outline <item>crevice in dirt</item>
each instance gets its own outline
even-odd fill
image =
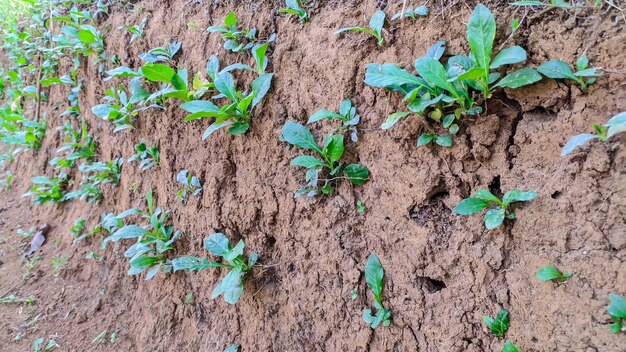
[[[435,279],[428,277],[417,277],[418,281],[421,282],[421,286],[424,291],[431,294],[434,293],[438,292],[448,287],[446,285],[443,281]]]

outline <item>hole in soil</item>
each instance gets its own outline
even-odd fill
[[[559,191],[555,191],[557,192],[552,193],[551,198],[556,199],[561,198],[559,197],[563,194]]]
[[[409,211],[409,218],[417,223],[417,225],[428,228],[430,233],[433,234],[432,239],[432,243],[438,245],[444,245],[449,238],[450,234],[451,218],[452,218],[450,209],[444,204],[444,200],[449,197],[449,192],[442,190],[432,194],[427,201],[420,205],[413,206]]]
[[[499,198],[503,197],[502,196],[501,186],[500,181],[500,175],[496,176],[495,176],[491,183],[489,185],[489,190],[495,195]]]
[[[274,246],[276,242],[276,238],[272,236],[270,236],[267,238],[267,242],[269,246]]]
[[[426,290],[429,293],[433,293],[438,292],[447,287],[445,283],[442,281],[430,278],[431,277],[421,277],[422,284],[422,288]]]

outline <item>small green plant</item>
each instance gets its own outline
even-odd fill
[[[70,228],[70,232],[74,243],[81,240],[89,235],[89,234],[86,230],[86,220],[81,217],[80,217],[75,221],[74,225]]]
[[[252,30],[239,29],[235,12],[231,12],[225,17],[223,26],[211,26],[206,30],[210,33],[221,33],[222,40],[225,40],[224,49],[234,52],[239,52],[243,50],[247,50],[252,48],[257,40],[256,35],[256,28],[250,29]]]
[[[626,112],[622,112],[612,117],[607,123],[602,126],[594,123],[593,127],[597,132],[599,134],[581,134],[571,137],[562,149],[561,156],[564,156],[570,153],[577,148],[594,139],[598,139],[606,142],[610,138],[619,133],[626,132]]]
[[[385,14],[382,10],[377,10],[373,15],[369,23],[370,28],[358,27],[350,27],[342,28],[335,32],[335,34],[339,34],[348,31],[356,31],[365,33],[370,35],[377,39],[378,46],[384,45],[384,39],[382,33],[383,26],[385,21]]]
[[[18,228],[16,231],[18,235],[25,239],[32,237],[35,231],[35,227],[30,227],[27,231],[21,228]]]
[[[65,155],[55,157],[48,163],[61,169],[66,168],[71,168],[75,166],[77,160],[83,159],[88,162],[93,162],[96,151],[96,143],[92,136],[87,134],[86,125],[83,120],[81,131],[75,130],[69,121],[66,121],[61,130],[64,135],[64,145],[57,150],[57,154],[62,153],[66,153]]]
[[[0,190],[8,191],[14,178],[14,175],[9,171],[7,171],[4,178],[0,179]]]
[[[401,11],[395,14],[391,19],[392,21],[401,18],[409,18],[413,20],[417,20],[417,16],[428,16],[429,12],[429,10],[427,6],[418,6],[414,8],[410,8],[410,7],[405,9],[404,14]]]
[[[358,297],[358,292],[356,287],[351,290],[351,297],[352,301],[355,301]]]
[[[112,121],[115,127],[114,133],[125,129],[134,128],[132,123],[134,118],[142,111],[160,106],[153,104],[149,105],[145,105],[150,94],[143,89],[140,79],[136,77],[130,81],[131,92],[130,96],[121,84],[118,88],[110,88],[105,91],[104,104],[100,104],[93,107],[92,111],[95,116],[107,120]]]
[[[256,263],[259,257],[258,253],[251,253],[247,260],[243,256],[245,244],[241,239],[234,248],[231,248],[229,240],[223,233],[215,233],[205,238],[204,243],[204,248],[215,255],[223,258],[228,264],[220,263],[203,258],[189,256],[177,258],[172,261],[173,270],[197,271],[214,267],[223,267],[231,270],[214,289],[210,298],[214,299],[223,294],[224,300],[230,304],[235,304],[242,295],[244,287],[244,279],[246,275]]]
[[[483,321],[487,326],[491,332],[493,334],[502,338],[510,326],[509,317],[509,312],[503,309],[501,309],[494,318],[489,316],[483,316]]]
[[[501,200],[487,190],[479,190],[474,193],[475,197],[471,197],[463,200],[454,208],[454,212],[460,215],[469,215],[480,212],[485,209],[488,209],[484,216],[485,225],[487,229],[494,229],[502,225],[505,218],[513,220],[517,217],[514,212],[509,209],[510,205],[515,202],[530,201],[536,197],[537,193],[533,191],[525,191],[515,190],[505,193]]]
[[[14,295],[8,295],[10,296],[2,297],[0,299],[0,304],[11,303],[16,303],[20,304],[24,303],[29,304],[33,303],[36,300],[32,297],[28,297],[24,298],[18,297]]]
[[[294,158],[291,163],[292,166],[301,166],[307,168],[306,177],[307,185],[296,192],[295,198],[307,193],[311,198],[320,192],[326,195],[331,194],[337,181],[345,176],[351,183],[359,185],[365,183],[369,177],[369,170],[364,166],[360,164],[351,164],[344,167],[344,163],[339,161],[344,152],[344,135],[338,135],[328,134],[322,148],[318,145],[310,131],[304,126],[294,122],[288,121],[284,126],[282,130],[282,139],[295,146],[305,149],[312,150],[322,157],[322,160],[312,156],[304,155]],[[320,174],[325,170],[331,178],[327,179],[320,179]],[[323,181],[323,187],[319,187],[319,181]]]
[[[43,342],[44,344],[45,340],[43,337],[39,337],[33,344],[33,346],[34,352],[43,352],[48,351],[56,347],[60,347],[54,339],[49,340],[47,344],[44,347]]]
[[[225,349],[224,352],[238,352],[240,347],[240,344],[233,344]]]
[[[30,191],[23,195],[33,197],[33,204],[44,204],[49,202],[60,203],[67,200],[66,193],[67,195],[66,189],[68,182],[68,178],[66,174],[61,173],[57,177],[51,178],[44,176],[36,176],[32,178],[33,185],[30,190]]]
[[[518,348],[516,347],[514,343],[507,339],[501,351],[502,352],[520,352]]]
[[[188,170],[184,169],[179,172],[176,177],[177,182],[185,186],[177,192],[177,196],[183,205],[187,203],[189,194],[191,194],[195,196],[199,196],[202,191],[202,186],[200,181],[197,177],[192,175]]]
[[[148,147],[142,139],[141,142],[134,146],[136,153],[129,158],[127,162],[131,162],[135,161],[140,160],[140,165],[139,165],[142,170],[146,170],[154,166],[159,163],[160,159],[160,154],[158,146]]]
[[[374,306],[377,311],[375,315],[372,315],[372,309],[365,309],[362,316],[364,321],[370,325],[373,330],[381,323],[385,326],[389,326],[391,323],[391,311],[385,308],[382,303],[382,294],[384,271],[382,266],[376,254],[371,254],[368,259],[365,269],[365,274],[366,282],[371,289],[375,299]]]
[[[570,4],[563,0],[552,0],[548,3],[536,0],[525,0],[523,1],[517,1],[509,4],[512,6],[517,6],[524,7],[529,6],[548,7],[555,8],[570,9],[574,9],[580,7],[580,6],[574,4]]]
[[[299,0],[285,0],[286,6],[288,8],[282,8],[278,10],[278,12],[291,14],[297,16],[302,23],[306,23],[309,19],[308,13],[306,11],[302,6]]]
[[[110,183],[115,186],[119,185],[121,178],[122,167],[124,162],[123,158],[116,158],[116,159],[104,162],[97,162],[89,164],[86,163],[79,166],[80,171],[85,174],[90,174],[88,180],[95,185]]]
[[[103,228],[114,232],[103,240],[103,247],[109,242],[116,242],[125,239],[135,239],[137,242],[127,249],[123,256],[129,258],[130,269],[128,275],[138,275],[147,270],[145,280],[150,280],[160,271],[168,273],[172,268],[171,263],[165,256],[166,252],[173,249],[173,242],[181,235],[180,231],[174,231],[173,227],[166,225],[170,211],[163,211],[159,208],[155,208],[152,190],[149,190],[146,197],[148,207],[148,211],[144,211],[134,208],[128,210],[116,216],[110,214],[105,216],[102,223]],[[134,224],[124,225],[124,218],[131,215],[139,215],[148,221],[147,225],[139,226]]]
[[[589,67],[589,60],[586,55],[582,55],[576,62],[575,67],[575,72],[566,62],[556,59],[550,60],[540,65],[536,70],[547,77],[554,79],[568,79],[576,81],[582,86],[583,90],[587,90],[588,86],[596,82],[597,78],[605,74],[596,67]]]
[[[193,293],[188,293],[190,294],[187,294],[183,303],[185,306],[189,306],[193,304],[194,302],[194,298]]]
[[[357,208],[357,212],[360,214],[364,214],[366,210],[366,207],[361,200],[357,200],[356,204]]]
[[[623,296],[616,294],[610,294],[609,296],[610,304],[607,308],[609,315],[613,318],[614,322],[610,327],[612,332],[616,333],[624,330],[626,319],[626,300]]]
[[[62,255],[57,255],[59,256],[54,256],[51,258],[51,262],[53,269],[54,276],[58,276],[60,272],[63,268],[67,262],[68,258],[66,256]]]
[[[147,22],[147,17],[145,17],[139,25],[128,25],[120,26],[119,29],[126,29],[131,35],[130,42],[128,43],[131,43],[137,39],[141,39],[143,36],[145,28],[145,26]]]
[[[145,53],[139,55],[139,58],[147,62],[152,63],[165,63],[170,65],[174,65],[174,57],[179,51],[183,43],[175,41],[166,48],[160,47],[152,49]]]
[[[555,281],[561,283],[565,281],[573,275],[571,272],[563,274],[555,267],[551,265],[547,265],[539,269],[536,274],[536,278],[541,281]]]
[[[356,107],[353,107],[350,99],[346,99],[341,102],[339,109],[339,113],[327,110],[319,110],[312,115],[307,122],[307,125],[324,119],[341,121],[342,126],[334,129],[333,132],[339,131],[343,133],[344,132],[351,131],[351,138],[353,142],[357,142],[358,138],[356,125],[360,122],[360,117],[356,112]]]

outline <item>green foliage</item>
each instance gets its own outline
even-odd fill
[[[60,128],[64,137],[64,144],[61,148],[57,150],[57,154],[62,153],[66,155],[58,156],[50,160],[49,164],[61,169],[74,167],[77,160],[83,159],[87,162],[93,162],[95,156],[96,150],[95,140],[91,136],[87,134],[85,122],[83,120],[81,132],[75,130],[69,121],[65,121],[65,124]]]
[[[170,211],[162,211],[160,207],[156,209],[151,189],[147,194],[147,202],[148,210],[144,211],[134,208],[128,210],[116,216],[107,216],[103,221],[102,226],[115,231],[103,240],[103,246],[110,242],[115,242],[126,239],[135,239],[136,243],[125,251],[124,256],[129,259],[130,268],[128,275],[138,275],[146,270],[146,280],[150,280],[160,271],[171,272],[172,267],[165,253],[173,248],[173,242],[181,235],[180,231],[174,231],[173,227],[166,225]],[[131,215],[138,215],[146,220],[148,224],[141,226],[134,224],[124,225],[124,218]]]
[[[94,54],[101,55],[97,62],[104,61],[105,57],[104,48],[104,36],[92,24],[86,24],[86,22],[93,22],[93,15],[88,11],[79,11],[77,7],[72,7],[69,12],[69,16],[53,16],[52,20],[61,22],[65,24],[61,29],[61,33],[53,36],[53,39],[56,44],[56,48],[61,50],[68,51],[73,55],[77,54],[87,56]]]
[[[307,125],[324,119],[333,120],[339,120],[343,126],[338,127],[333,130],[333,133],[338,131],[342,133],[349,131],[351,131],[351,138],[353,142],[357,142],[358,138],[356,125],[360,122],[361,117],[356,112],[356,107],[353,107],[350,99],[346,99],[341,102],[339,109],[339,113],[327,110],[319,110],[312,115],[307,122]]]
[[[563,274],[555,267],[551,265],[547,265],[539,269],[536,274],[536,278],[541,281],[556,281],[560,283],[565,281],[573,275],[573,273],[567,273]]]
[[[224,352],[238,352],[240,347],[240,344],[233,344],[225,349]]]
[[[67,200],[66,193],[67,195],[66,189],[68,182],[68,176],[62,173],[51,179],[45,176],[36,176],[32,178],[33,185],[30,190],[30,191],[23,195],[33,197],[33,204],[44,204],[49,202],[58,203],[63,202]]]
[[[429,12],[429,10],[427,6],[421,5],[423,6],[418,6],[414,8],[409,7],[405,9],[404,16],[401,10],[400,12],[399,12],[394,15],[391,19],[392,21],[395,20],[402,18],[409,18],[415,21],[417,18],[417,16],[428,16]]]
[[[136,153],[129,158],[127,162],[131,162],[135,161],[140,160],[140,165],[139,165],[142,170],[146,170],[159,163],[160,159],[160,154],[158,146],[148,147],[143,140],[139,143],[134,146]]]
[[[514,343],[507,339],[501,351],[502,352],[520,352],[518,348],[516,347]]]
[[[85,174],[89,174],[88,180],[97,185],[109,183],[115,186],[119,185],[121,178],[121,172],[124,160],[121,158],[117,158],[113,160],[105,162],[96,162],[89,164],[84,164],[80,165],[79,170]]]
[[[553,79],[568,79],[576,81],[582,86],[583,90],[587,90],[588,86],[596,82],[597,78],[605,74],[596,67],[589,67],[589,61],[586,55],[582,55],[576,62],[575,69],[574,71],[568,64],[563,61],[556,59],[551,60],[544,63],[537,67],[537,71],[546,76]]]
[[[571,137],[562,149],[561,156],[564,156],[570,153],[577,148],[594,139],[598,139],[606,142],[610,138],[615,135],[626,131],[626,112],[622,112],[614,116],[605,124],[601,126],[597,124],[592,125],[598,134],[581,134]]]
[[[533,191],[523,191],[515,190],[505,193],[501,200],[487,190],[479,190],[474,193],[475,197],[471,197],[463,200],[454,207],[454,212],[460,215],[469,215],[480,212],[483,210],[488,209],[484,217],[485,225],[487,229],[494,229],[500,226],[503,222],[505,217],[512,220],[516,218],[515,213],[508,208],[514,202],[530,201],[536,197],[537,193]]]
[[[332,193],[337,180],[346,177],[351,183],[360,185],[365,183],[369,176],[369,171],[365,166],[358,164],[351,164],[346,166],[339,160],[344,152],[344,136],[330,133],[326,137],[324,145],[320,147],[311,133],[305,126],[289,121],[284,126],[282,130],[282,139],[295,146],[305,149],[311,150],[321,156],[322,160],[312,156],[304,155],[294,158],[291,163],[292,166],[301,166],[307,168],[306,177],[307,185],[296,192],[295,198],[307,193],[311,198],[320,192],[323,194],[328,195]],[[326,172],[331,179],[320,179],[321,172]],[[319,181],[323,182],[323,186],[319,188]]]
[[[152,49],[145,53],[139,55],[139,58],[149,63],[165,63],[170,65],[174,65],[174,57],[179,51],[183,43],[175,41],[166,48],[160,47]]]
[[[563,0],[552,0],[548,3],[536,0],[526,0],[522,1],[517,1],[509,4],[512,6],[517,6],[524,7],[529,6],[548,7],[555,8],[570,9],[574,9],[580,7],[580,5],[570,4]]]
[[[302,23],[306,23],[309,19],[308,13],[306,11],[302,6],[299,0],[285,0],[285,5],[286,3],[287,8],[282,8],[278,10],[278,12],[291,14],[297,16]]]
[[[55,276],[59,276],[58,275],[64,266],[67,262],[68,257],[61,255],[56,255],[58,256],[53,256],[51,259],[51,263],[53,268],[53,272]]]
[[[227,264],[220,263],[203,258],[189,256],[177,258],[172,261],[173,270],[197,271],[207,269],[211,267],[222,267],[230,269],[228,273],[214,289],[210,298],[214,299],[222,295],[227,303],[234,304],[238,301],[242,294],[244,289],[244,279],[246,275],[256,263],[259,257],[258,253],[252,253],[246,260],[243,254],[245,245],[243,240],[240,240],[234,248],[231,248],[229,240],[223,233],[216,233],[206,237],[204,241],[204,248],[215,255],[222,257]]]
[[[364,214],[366,210],[366,207],[361,200],[357,200],[356,204],[357,208],[357,212],[360,214]]]
[[[501,337],[503,337],[510,325],[509,318],[509,312],[503,309],[501,309],[497,314],[495,318],[488,316],[483,316],[483,321],[494,335]]]
[[[33,344],[33,346],[34,352],[43,352],[51,350],[56,347],[60,347],[54,339],[49,340],[47,344],[44,345],[45,340],[43,337],[39,337]]]
[[[199,196],[202,191],[202,186],[200,181],[197,177],[192,175],[188,170],[184,169],[177,173],[176,178],[177,182],[183,185],[183,188],[178,191],[177,194],[178,199],[180,200],[182,204],[187,204],[189,193],[195,196]]]
[[[234,52],[239,52],[243,50],[248,50],[252,48],[257,40],[256,36],[257,32],[256,28],[250,29],[252,30],[239,29],[236,16],[234,12],[231,12],[225,17],[223,26],[213,25],[206,30],[210,33],[221,33],[221,38],[225,40],[224,49]]]
[[[623,296],[616,294],[610,294],[609,296],[610,304],[607,308],[609,315],[613,318],[614,322],[610,327],[612,332],[615,333],[619,332],[623,330],[626,322],[626,300]]]
[[[92,109],[93,114],[103,119],[112,121],[115,127],[114,132],[116,132],[133,127],[132,123],[134,119],[140,112],[150,108],[158,107],[158,104],[146,105],[147,101],[150,94],[143,89],[141,82],[139,78],[133,78],[130,83],[131,90],[129,95],[122,84],[117,87],[110,88],[105,91],[104,104],[95,105]]]
[[[75,222],[73,226],[70,229],[71,234],[74,242],[78,241],[78,240],[82,239],[85,234],[86,230],[86,220],[81,217],[79,217]]]
[[[382,30],[385,20],[385,14],[382,10],[377,10],[373,15],[369,23],[370,28],[358,27],[350,27],[342,28],[335,32],[335,34],[339,34],[348,31],[353,31],[362,32],[370,35],[377,39],[378,46],[384,45],[384,39],[382,34]]]
[[[383,326],[389,326],[391,323],[391,311],[385,308],[382,303],[382,294],[384,271],[382,266],[376,254],[371,254],[369,257],[365,267],[365,274],[366,282],[371,289],[375,299],[374,306],[376,310],[376,314],[372,316],[372,309],[365,309],[363,313],[363,320],[370,325],[373,330],[382,322]]]
[[[0,141],[7,145],[15,148],[12,152],[13,156],[24,150],[39,150],[47,129],[47,125],[45,119],[38,121],[29,119],[22,115],[21,109],[15,110],[9,107],[0,109]]]
[[[147,17],[145,17],[139,25],[128,25],[120,26],[119,29],[126,29],[131,35],[131,37],[129,43],[131,43],[137,39],[141,39],[143,36],[145,28],[145,26],[147,22]]]
[[[10,171],[6,171],[5,176],[2,178],[0,178],[0,190],[8,191],[10,189],[12,181],[13,181],[14,177],[14,176]]]

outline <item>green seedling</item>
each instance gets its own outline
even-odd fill
[[[54,157],[48,164],[56,166],[58,169],[71,168],[75,166],[77,160],[83,159],[88,162],[93,162],[95,157],[96,149],[96,143],[92,136],[88,135],[84,121],[80,132],[75,130],[74,129],[69,121],[66,121],[61,130],[64,135],[64,145],[57,150],[57,154],[62,153],[66,155]]]
[[[564,156],[570,153],[577,148],[592,140],[597,139],[605,142],[615,135],[626,131],[626,112],[622,112],[614,116],[605,124],[601,126],[595,123],[593,127],[597,132],[599,134],[581,134],[571,137],[562,149],[561,156]]]
[[[360,214],[364,214],[366,210],[366,207],[361,200],[357,200],[356,204],[357,208],[357,212]]]
[[[278,12],[291,14],[297,16],[302,23],[306,23],[309,19],[308,13],[306,11],[302,6],[299,0],[285,0],[286,6],[288,8],[282,8],[278,10]]]
[[[148,190],[147,197],[148,212],[133,208],[128,210],[116,216],[109,216],[103,220],[108,223],[101,225],[110,229],[118,228],[112,234],[103,240],[103,247],[109,242],[115,242],[126,239],[135,239],[136,243],[127,249],[123,256],[129,259],[130,268],[127,275],[139,275],[146,270],[146,280],[150,280],[160,271],[170,273],[172,268],[171,262],[166,257],[166,252],[173,249],[173,242],[181,235],[180,231],[174,231],[173,227],[166,225],[170,211],[163,211],[159,208],[155,208],[152,190]],[[147,220],[147,224],[143,226],[133,224],[123,225],[125,218],[131,215],[137,215]]]
[[[502,352],[520,352],[518,348],[516,347],[514,343],[507,339],[501,351]]]
[[[15,148],[9,154],[8,159],[11,160],[19,153],[25,150],[32,150],[37,151],[41,147],[41,143],[45,135],[47,128],[47,124],[44,118],[39,121],[31,120],[27,119],[22,113],[20,109],[17,110],[9,107],[0,110],[0,140],[5,144],[11,148]]]
[[[574,4],[570,4],[563,0],[551,0],[547,3],[541,1],[533,0],[525,1],[517,1],[509,4],[512,6],[526,7],[529,6],[548,7],[552,8],[573,9],[580,7],[580,6]]]
[[[39,337],[33,344],[33,346],[34,352],[43,352],[51,350],[56,347],[60,347],[54,339],[49,340],[47,344],[45,346],[44,344],[45,340],[43,337]]]
[[[145,53],[139,55],[139,58],[149,63],[165,63],[170,65],[174,65],[174,57],[179,51],[183,43],[175,41],[166,48],[159,47],[151,50]]]
[[[189,193],[195,196],[199,196],[202,191],[202,186],[200,180],[196,176],[192,176],[188,170],[184,169],[179,172],[176,176],[176,181],[184,186],[177,192],[177,196],[182,204],[187,204]]]
[[[193,293],[188,293],[190,294],[187,294],[184,301],[183,300],[183,305],[188,306],[192,305],[194,302],[194,298]]]
[[[236,16],[234,12],[231,12],[225,17],[223,26],[211,26],[206,30],[210,33],[221,33],[222,40],[225,40],[224,49],[234,52],[239,52],[243,50],[247,50],[253,47],[256,40],[256,28],[250,29],[252,30],[239,29]]]
[[[63,16],[51,17],[55,21],[63,22],[66,24],[61,29],[61,34],[53,35],[53,40],[57,45],[57,49],[67,50],[74,54],[79,54],[84,56],[88,56],[92,54],[104,54],[104,35],[93,26],[85,23],[93,20],[92,14],[88,11],[80,11],[74,6],[70,11],[70,16]]]
[[[495,318],[488,316],[483,316],[483,321],[487,326],[491,332],[493,334],[502,338],[510,326],[509,317],[509,312],[503,309],[501,309],[497,314]]]
[[[382,10],[377,10],[372,17],[369,23],[370,28],[358,27],[350,27],[342,28],[335,32],[335,34],[339,34],[348,31],[353,31],[362,32],[370,35],[377,39],[378,46],[384,45],[384,39],[382,34],[382,30],[385,20],[385,14]]]
[[[355,301],[358,297],[358,292],[356,287],[351,290],[351,297],[352,301]]]
[[[59,256],[54,256],[51,258],[51,262],[53,269],[54,276],[58,276],[60,272],[63,268],[67,262],[68,257],[61,255]]]
[[[229,240],[223,233],[215,233],[205,238],[204,243],[204,248],[215,255],[223,258],[228,264],[220,263],[203,258],[189,256],[177,258],[172,261],[173,270],[197,271],[207,269],[211,267],[222,267],[230,269],[229,272],[213,290],[211,297],[213,299],[223,295],[225,301],[230,304],[235,304],[242,295],[244,287],[244,279],[246,275],[256,263],[259,257],[258,253],[251,253],[247,261],[243,255],[245,244],[241,239],[234,248],[231,248]]]
[[[145,26],[147,22],[147,17],[145,17],[139,25],[128,25],[120,26],[119,29],[126,29],[131,35],[130,42],[128,43],[131,43],[137,39],[141,39],[143,36],[145,28]]]
[[[582,55],[576,62],[575,67],[575,72],[566,62],[556,59],[551,60],[540,65],[536,70],[547,77],[554,79],[568,79],[573,80],[579,83],[586,92],[588,86],[596,82],[597,78],[604,74],[599,67],[589,67],[589,60],[586,55]]]
[[[23,267],[25,271],[23,274],[23,278],[26,279],[32,276],[34,271],[39,263],[43,258],[43,256],[39,255],[32,255],[24,262]]]
[[[375,315],[372,315],[372,309],[365,309],[362,316],[364,321],[370,325],[373,330],[381,323],[386,327],[391,324],[391,311],[385,308],[382,303],[382,294],[384,271],[382,266],[376,254],[371,254],[368,259],[365,269],[365,274],[366,282],[371,289],[375,299],[374,306],[377,311]]]
[[[70,228],[70,232],[74,243],[81,240],[86,237],[86,220],[81,217],[79,217],[75,222],[73,226]]]
[[[224,352],[238,352],[240,347],[240,344],[233,344],[225,349]]]
[[[23,195],[33,197],[33,204],[44,204],[49,202],[60,203],[67,200],[66,193],[67,195],[66,188],[69,180],[66,174],[62,173],[52,179],[45,176],[36,176],[32,178],[33,185],[30,190],[30,191]]]
[[[24,298],[18,297],[14,295],[8,295],[10,296],[2,297],[0,299],[0,304],[13,303],[24,304],[22,303],[31,304],[36,300],[32,297],[28,297]]]
[[[32,237],[35,231],[35,227],[30,227],[26,232],[23,228],[18,228],[16,231],[18,235],[25,239]]]
[[[301,166],[307,169],[306,176],[307,186],[300,189],[295,193],[295,198],[307,193],[311,198],[320,192],[323,194],[328,195],[332,193],[334,186],[338,180],[345,177],[352,183],[357,185],[364,184],[369,177],[369,170],[364,166],[360,164],[351,164],[344,167],[344,163],[339,161],[344,152],[344,135],[338,135],[328,134],[322,147],[318,145],[310,131],[305,126],[289,121],[284,126],[282,130],[282,139],[295,146],[305,149],[311,150],[321,156],[322,160],[312,156],[304,155],[294,158],[291,163],[292,166]],[[320,174],[325,171],[330,178],[328,179],[320,179]],[[323,186],[319,188],[319,182],[323,182]]]
[[[479,190],[474,193],[475,197],[471,197],[463,200],[457,204],[454,209],[455,213],[461,215],[469,215],[480,212],[485,209],[488,209],[484,216],[484,222],[487,229],[494,229],[502,225],[505,218],[513,220],[516,219],[516,214],[508,207],[515,202],[530,201],[536,197],[537,193],[533,191],[525,191],[515,190],[505,193],[501,200],[487,190]]]
[[[402,18],[409,18],[415,21],[417,18],[417,16],[428,16],[429,12],[429,10],[427,6],[418,6],[414,8],[406,8],[403,15],[402,11],[399,12],[394,15],[391,19],[392,21],[395,20]]]
[[[357,142],[358,138],[356,125],[360,122],[360,117],[356,112],[356,107],[353,107],[350,99],[346,99],[341,102],[339,109],[339,113],[327,110],[319,110],[312,115],[306,123],[309,124],[325,119],[332,120],[341,120],[342,126],[334,129],[333,133],[338,131],[343,133],[351,130],[351,139],[353,142]]]
[[[609,315],[613,318],[614,322],[610,328],[613,333],[623,331],[626,324],[626,300],[623,296],[616,294],[610,294],[609,296],[610,304],[607,308]]]
[[[117,158],[113,160],[105,162],[97,162],[89,164],[86,163],[79,166],[79,170],[84,174],[90,174],[87,180],[95,185],[110,183],[115,186],[119,185],[121,178],[121,173],[124,160],[121,158]]]
[[[158,164],[160,160],[160,154],[158,146],[148,147],[142,139],[142,141],[134,146],[136,153],[129,158],[127,162],[131,162],[135,161],[140,160],[140,164],[139,166],[142,170],[146,170]]]
[[[5,191],[5,192],[9,190],[11,185],[14,178],[14,175],[9,171],[7,171],[4,178],[0,179],[0,189]]]
[[[551,265],[547,265],[539,269],[536,274],[536,278],[541,281],[555,281],[561,283],[565,281],[573,275],[573,273],[567,273],[563,274],[555,267]]]
[[[93,181],[88,178],[88,182],[83,182],[80,184],[80,188],[67,193],[66,198],[67,200],[76,199],[80,199],[87,202],[91,203],[95,203],[99,202],[103,199],[103,195],[99,183]]]

